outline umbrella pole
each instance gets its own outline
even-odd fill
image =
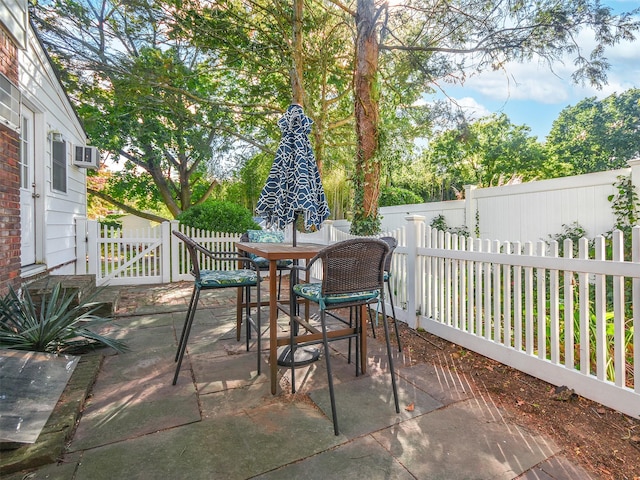
[[[297,237],[296,226],[299,212],[295,210],[294,214],[294,218],[292,226],[292,241],[293,247],[297,247]]]
[[[282,366],[292,367],[292,393],[295,393],[295,374],[293,368],[311,363],[319,359],[320,353],[317,348],[309,347],[294,348],[293,353],[289,345],[279,350],[278,359],[278,364]],[[298,277],[298,271],[294,268],[290,274],[290,295],[289,300],[290,314],[291,318],[290,323],[290,328],[291,344],[293,344],[293,336],[297,336],[299,328],[297,322],[292,318],[299,314],[299,310],[295,295],[293,293],[293,286],[297,283]],[[294,213],[292,240],[293,247],[297,247],[296,227],[298,216],[300,212],[296,210]],[[293,262],[294,266],[298,266],[298,260],[294,258]]]

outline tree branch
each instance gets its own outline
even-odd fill
[[[129,206],[119,201],[100,191],[91,188],[87,188],[87,193],[88,193],[108,202],[113,205],[126,212],[142,218],[152,221],[161,223],[165,221],[169,221],[170,220],[165,218],[157,215],[145,212],[139,210]]]

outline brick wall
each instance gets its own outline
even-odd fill
[[[17,289],[20,282],[20,227],[19,154],[19,134],[0,123],[0,295],[4,296],[10,285]],[[18,85],[18,66],[17,49],[11,38],[0,27],[0,72],[14,83]]]

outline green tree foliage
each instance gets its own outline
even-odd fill
[[[549,178],[566,174],[568,170],[566,166],[549,160],[544,154],[544,150],[535,137],[530,136],[530,127],[513,125],[505,114],[488,116],[458,129],[445,131],[436,136],[427,152],[429,162],[435,167],[441,181],[455,194],[462,191],[466,184],[488,187],[507,183],[514,180],[521,181],[528,181],[538,178]],[[447,198],[453,198],[450,193]]]
[[[204,0],[166,0],[134,1],[50,0],[36,2],[33,17],[49,51],[64,70],[62,78],[87,127],[92,143],[108,151],[126,167],[98,194],[127,210],[164,204],[173,217],[210,196],[225,173],[257,155],[273,155],[280,136],[276,121],[290,102],[294,43],[291,39],[293,3],[268,0],[211,2]],[[420,96],[449,82],[462,83],[470,74],[487,69],[502,69],[508,61],[556,60],[571,56],[576,64],[574,78],[600,85],[606,80],[605,47],[632,38],[640,23],[630,15],[617,16],[594,0],[524,2],[460,0],[436,3],[419,0],[392,3],[363,0],[347,3],[334,0],[327,2],[306,2],[302,25],[304,66],[301,72],[305,112],[315,121],[312,139],[323,177],[335,168],[347,172],[354,189],[354,220],[375,228],[380,187],[387,173],[386,165],[405,165],[413,155],[404,148],[390,153],[389,146],[427,131],[434,123],[427,106],[417,107]],[[587,28],[595,30],[595,48],[589,52],[576,42],[576,34]],[[498,181],[475,169],[472,174],[489,183]],[[501,164],[487,170],[501,171]]]
[[[529,61],[540,58],[551,63],[571,55],[576,66],[572,79],[602,85],[606,80],[607,61],[604,55],[605,47],[633,38],[640,25],[632,13],[615,16],[610,8],[602,6],[598,0],[570,0],[559,2],[552,0],[529,2],[460,0],[449,2],[430,2],[419,0],[389,3],[372,0],[357,0],[355,12],[350,5],[334,0],[334,4],[353,19],[356,25],[356,61],[354,77],[354,87],[357,141],[356,170],[362,172],[357,178],[356,189],[362,189],[363,193],[355,192],[355,199],[364,203],[354,210],[363,212],[362,222],[375,226],[370,217],[376,217],[381,157],[378,153],[378,136],[380,132],[380,99],[384,97],[386,78],[399,79],[401,75],[386,75],[382,65],[408,65],[406,80],[427,89],[443,81],[462,82],[471,74],[488,69],[504,69],[508,61]],[[584,52],[584,46],[578,43],[576,34],[588,28],[595,32],[595,47],[589,52]],[[381,62],[381,54],[388,58]]]
[[[178,220],[183,224],[195,228],[208,231],[235,233],[242,233],[249,229],[260,229],[259,225],[254,221],[251,212],[240,205],[231,202],[210,200],[201,204],[192,207],[178,216]]]
[[[581,174],[626,167],[628,160],[640,155],[640,89],[633,88],[620,94],[613,94],[600,101],[593,97],[585,99],[574,106],[566,107],[554,122],[546,142],[548,153],[559,161],[571,165],[574,174]]]
[[[222,65],[212,56],[206,56],[188,39],[180,38],[173,6],[167,2],[130,2],[111,0],[98,3],[87,0],[73,1],[37,3],[33,15],[48,49],[64,69],[63,80],[77,106],[93,144],[110,153],[111,161],[120,162],[122,167],[101,190],[89,191],[127,211],[156,220],[162,219],[140,212],[164,204],[173,217],[210,196],[222,175],[235,164],[236,156],[244,152],[246,130],[236,128],[234,122],[242,123],[243,114],[261,118],[256,111],[244,112],[236,85],[237,71]],[[253,136],[251,149],[260,144],[260,138]],[[234,42],[229,36],[225,41]]]

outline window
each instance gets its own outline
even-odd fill
[[[18,89],[7,77],[0,73],[0,120],[9,127],[14,130],[19,131],[20,123],[20,93]]]
[[[54,190],[67,193],[67,178],[66,143],[64,140],[60,141],[53,140],[52,143],[52,184]]]
[[[23,116],[20,147],[20,181],[22,190],[30,188],[29,181],[30,181],[29,168],[29,138],[30,133],[29,126],[29,119]]]

